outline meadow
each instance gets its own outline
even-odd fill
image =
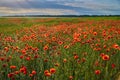
[[[0,20],[0,80],[120,80],[120,26],[120,17],[92,17],[62,18],[9,18],[1,17]]]

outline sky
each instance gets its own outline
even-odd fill
[[[11,15],[120,15],[120,0],[0,0],[0,16]]]

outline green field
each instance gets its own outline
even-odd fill
[[[48,25],[46,26],[56,25],[63,22],[77,23],[88,20],[92,20],[96,21],[97,19],[97,21],[102,20],[120,20],[120,17],[83,17],[73,18],[75,17],[69,18],[35,18],[25,17],[27,18],[23,17],[25,18],[19,17],[18,18],[16,17],[11,18],[7,17],[9,18],[5,17],[1,17],[0,20],[0,34],[1,32],[8,33],[12,33],[17,30],[21,29],[25,27],[30,27],[36,25]]]
[[[120,25],[120,17],[80,17],[74,18],[76,17],[62,18],[24,18],[20,17],[20,18],[15,17],[13,18],[1,17],[0,20],[0,80],[55,80],[120,80]]]

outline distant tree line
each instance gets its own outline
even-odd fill
[[[13,15],[11,16],[1,16],[4,17],[120,17],[120,15]]]

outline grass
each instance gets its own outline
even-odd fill
[[[17,30],[19,30],[25,27],[30,27],[36,25],[48,25],[46,26],[56,25],[60,23],[66,22],[67,24],[67,22],[70,23],[76,23],[83,22],[87,20],[98,20],[96,21],[101,20],[120,20],[120,17],[84,17],[80,18],[82,17],[76,18],[72,17],[74,18],[48,18],[50,19],[46,18],[7,18],[4,17],[0,18],[0,34],[1,32],[10,34]]]
[[[22,80],[26,79],[31,80],[114,80],[120,75],[118,75],[120,71],[120,62],[119,64],[120,58],[120,42],[119,44],[120,36],[120,22],[120,18],[118,17],[83,17],[81,18],[0,18],[0,73],[0,79],[13,80],[13,79],[18,80]]]

